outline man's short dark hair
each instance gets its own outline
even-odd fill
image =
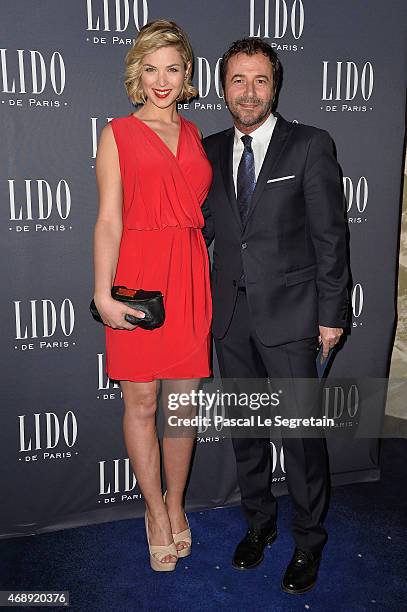
[[[245,38],[233,42],[229,48],[224,54],[220,63],[220,78],[223,89],[225,89],[226,75],[228,62],[231,57],[240,53],[244,53],[250,56],[255,54],[260,53],[268,57],[272,65],[274,93],[276,93],[280,82],[281,72],[281,66],[280,61],[276,53],[268,43],[258,38]]]

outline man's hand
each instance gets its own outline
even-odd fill
[[[325,359],[328,355],[330,349],[338,343],[340,338],[343,333],[343,328],[334,328],[322,326],[320,324],[319,329],[320,333],[319,338],[319,342],[323,344],[323,356]]]

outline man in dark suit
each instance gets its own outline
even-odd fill
[[[221,377],[246,379],[263,378],[316,379],[316,349],[322,341],[324,356],[338,342],[347,324],[348,306],[345,220],[340,174],[329,133],[316,128],[288,122],[277,112],[272,112],[281,70],[277,55],[266,42],[256,38],[236,41],[223,56],[220,71],[225,100],[234,121],[234,127],[205,138],[203,144],[214,171],[213,185],[203,208],[205,220],[204,236],[208,245],[215,239],[212,274],[213,306],[213,331]],[[322,550],[328,537],[323,522],[328,499],[329,477],[325,441],[320,437],[282,437],[288,486],[295,510],[292,527],[295,549],[282,581],[282,588],[289,593],[305,592],[315,584]],[[247,533],[234,552],[233,566],[240,569],[255,567],[262,561],[265,546],[275,540],[277,502],[271,491],[272,471],[269,439],[233,437],[243,509],[248,523]]]

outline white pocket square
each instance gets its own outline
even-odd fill
[[[267,183],[269,183],[286,180],[288,179],[295,178],[295,175],[289,175],[287,176],[281,177],[267,180]]]

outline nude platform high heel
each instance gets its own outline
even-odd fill
[[[150,545],[148,531],[148,521],[147,510],[145,513],[145,525],[147,540],[150,556],[150,562],[151,568],[155,571],[171,571],[175,570],[176,565],[177,561],[173,562],[167,562],[161,560],[168,555],[178,556],[178,551],[177,551],[175,543],[173,542],[168,545]]]
[[[182,542],[188,544],[183,549],[177,550],[177,554],[178,558],[183,558],[189,556],[191,553],[192,541],[192,537],[189,522],[186,514],[184,513],[185,518],[188,526],[185,530],[176,534],[173,533],[174,544]],[[167,491],[164,492],[163,500],[165,504],[165,500]]]

